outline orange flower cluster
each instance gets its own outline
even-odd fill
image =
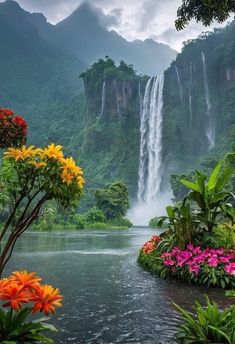
[[[13,111],[9,109],[0,108],[0,148],[5,149],[3,148],[14,146],[18,146],[24,144],[25,144],[26,140],[27,132],[27,124],[24,119],[20,116],[15,115]]]
[[[62,306],[61,302],[63,298],[60,294],[59,290],[49,285],[44,285],[40,284],[41,278],[37,276],[35,272],[28,273],[27,271],[19,271],[11,273],[13,274],[7,278],[0,280],[0,298],[3,302],[3,307],[11,307],[15,312],[20,311],[24,303],[32,307],[32,313],[39,312],[44,312],[47,316],[50,312],[54,314],[56,308]]]
[[[147,254],[152,252],[156,247],[161,240],[161,237],[159,236],[153,236],[152,238],[143,245],[141,249],[142,253]]]
[[[23,147],[17,149],[13,148],[9,148],[4,154],[6,159],[12,159],[18,162],[23,162],[38,170],[44,171],[47,176],[50,171],[57,172],[59,175],[62,183],[69,185],[73,183],[77,184],[81,189],[83,189],[85,182],[82,169],[78,166],[76,164],[72,157],[66,158],[62,151],[62,146],[56,145],[52,143],[43,149],[32,146],[27,147],[23,146]]]

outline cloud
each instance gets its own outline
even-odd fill
[[[200,24],[193,22],[183,31],[177,32],[174,26],[178,7],[182,4],[182,0],[88,0],[92,6],[98,8],[96,11],[101,25],[107,28],[116,30],[121,35],[129,41],[136,39],[145,39],[150,38],[170,45],[175,49],[180,50],[182,46],[182,42],[191,38],[195,38],[203,31],[209,30]],[[17,0],[22,7],[30,12],[41,12],[47,17],[49,22],[54,23],[60,21],[71,14],[77,7],[81,5],[84,0]],[[210,29],[216,26],[222,26],[215,23]]]

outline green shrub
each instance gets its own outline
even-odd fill
[[[215,302],[211,302],[206,296],[207,304],[205,308],[196,301],[195,306],[196,315],[193,315],[180,307],[178,305],[174,304],[177,309],[181,314],[183,318],[183,322],[181,324],[177,324],[178,332],[177,338],[180,343],[185,344],[194,344],[198,343],[207,344],[235,344],[235,306],[228,307],[224,310],[219,310],[218,306]]]
[[[89,210],[88,211],[88,212],[84,214],[84,219],[86,223],[90,224],[94,223],[99,222],[105,223],[106,222],[106,218],[102,210],[101,210],[96,207],[94,207]]]

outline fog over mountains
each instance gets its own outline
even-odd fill
[[[0,4],[0,14],[3,21],[7,20],[10,25],[15,29],[17,35],[18,27],[22,33],[23,26],[25,35],[29,38],[34,33],[49,43],[55,46],[65,53],[73,55],[88,66],[106,55],[110,56],[117,62],[124,59],[126,63],[133,64],[137,71],[144,74],[154,75],[162,72],[176,56],[176,52],[166,45],[161,43],[158,43],[150,39],[144,41],[136,40],[130,43],[114,31],[108,31],[102,23],[100,19],[100,14],[96,8],[85,2],[67,18],[55,25],[49,23],[43,14],[31,14],[23,9],[15,2],[11,0],[5,2]],[[101,14],[105,20],[105,14]]]

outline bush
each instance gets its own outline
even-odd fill
[[[104,214],[101,210],[96,207],[92,207],[88,212],[83,215],[84,219],[85,222],[89,224],[96,223],[96,222],[100,222],[104,223],[106,222],[106,218]]]
[[[118,217],[120,218],[113,219],[109,221],[108,220],[108,225],[109,223],[111,227],[115,226],[118,227],[131,228],[133,225],[130,220],[126,219],[128,218]]]
[[[207,304],[205,308],[197,302],[195,308],[196,314],[194,315],[186,311],[180,307],[178,305],[174,304],[177,309],[181,314],[183,318],[183,322],[181,324],[177,324],[178,332],[177,337],[180,343],[185,344],[195,343],[212,344],[214,343],[219,344],[235,344],[235,306],[228,307],[224,310],[219,310],[218,306],[215,302],[211,302],[206,296]]]
[[[156,243],[152,242],[151,250],[146,251],[146,246],[149,242],[143,245],[138,260],[140,264],[148,270],[162,278],[170,278],[199,285],[211,286],[225,288],[235,288],[235,275],[234,250],[217,249],[204,249],[199,246],[194,246],[193,244],[189,244],[185,250],[183,250],[176,246],[172,249],[163,253],[160,248],[164,247],[163,242],[167,239],[162,239]]]

